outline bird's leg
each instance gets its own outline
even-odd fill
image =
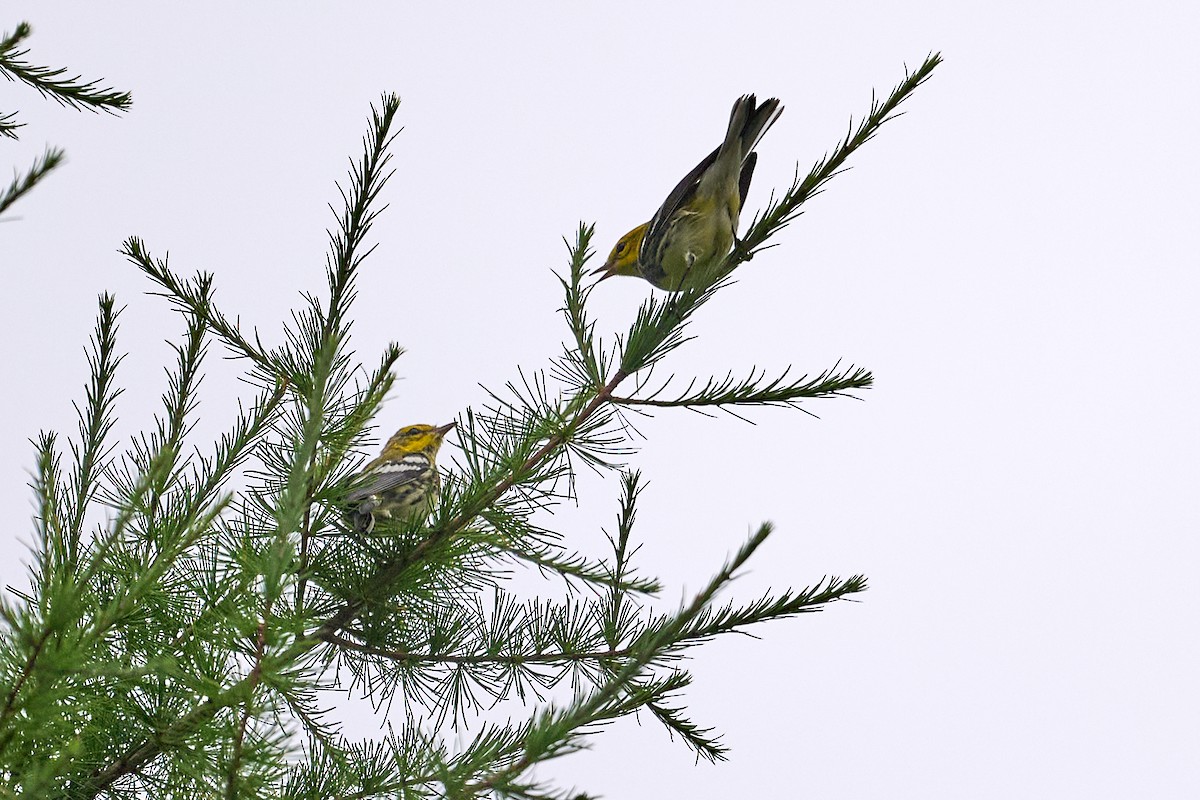
[[[755,253],[744,246],[744,241],[735,234],[733,238],[734,243],[733,252],[739,262],[745,262],[751,260]]]

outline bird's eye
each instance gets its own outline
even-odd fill
[[[616,246],[614,251],[617,256],[619,256],[623,254],[626,248],[626,242],[619,242]]]

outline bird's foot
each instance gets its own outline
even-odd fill
[[[737,262],[746,262],[752,259],[755,252],[747,248],[743,240],[734,235],[734,242],[733,253]]]

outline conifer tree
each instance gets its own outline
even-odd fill
[[[640,711],[706,761],[728,757],[719,735],[685,710],[685,691],[693,679],[681,662],[689,649],[720,635],[815,611],[867,589],[863,575],[814,577],[810,585],[752,598],[718,599],[773,530],[763,522],[680,608],[665,612],[653,602],[665,587],[638,569],[636,513],[644,478],[620,463],[631,444],[625,414],[678,408],[723,409],[740,414],[762,405],[791,406],[870,388],[870,371],[836,364],[814,376],[746,370],[695,382],[674,395],[650,380],[652,368],[669,373],[672,353],[689,337],[688,324],[728,284],[735,268],[761,250],[890,118],[941,61],[933,54],[868,111],[834,148],[757,213],[712,281],[676,294],[649,293],[627,332],[603,342],[588,311],[592,227],[581,224],[569,241],[561,282],[565,345],[544,367],[524,370],[481,407],[463,409],[456,419],[460,454],[444,465],[442,496],[428,519],[381,520],[368,535],[350,528],[343,518],[343,496],[373,441],[375,414],[392,387],[399,344],[363,363],[350,345],[356,277],[370,265],[370,235],[389,170],[400,101],[388,93],[372,109],[362,151],[340,188],[343,204],[329,238],[325,287],[305,292],[280,344],[266,345],[214,300],[216,275],[185,276],[138,237],[126,240],[121,252],[178,312],[181,332],[158,416],[128,444],[112,441],[121,382],[117,303],[104,294],[88,352],[89,375],[74,436],[45,431],[36,440],[35,515],[29,585],[0,603],[0,796],[59,798],[560,798],[588,796],[532,778],[533,766],[587,747],[605,723]],[[543,526],[539,510],[574,497],[576,472],[594,468],[622,487],[608,555],[579,553],[562,533]],[[227,412],[227,431],[211,444],[192,440],[204,363],[214,347],[240,361],[251,394]],[[371,740],[350,740],[328,709],[331,693],[352,687],[371,696],[391,732]],[[523,595],[505,577],[516,563],[575,589],[562,599]],[[525,716],[485,724],[476,713],[502,699],[517,701]]]

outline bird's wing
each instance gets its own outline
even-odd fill
[[[739,209],[744,207],[745,201],[751,182],[757,159],[757,154],[754,152],[750,152],[743,163],[740,175],[739,184]]]
[[[386,492],[413,481],[428,473],[432,468],[432,461],[426,456],[419,453],[410,453],[397,460],[388,460],[366,470],[357,481],[353,489],[346,494],[346,501],[354,503],[374,495]]]
[[[719,146],[707,156],[679,182],[653,216],[643,240],[645,242],[652,242],[657,240],[667,228],[672,217],[679,208],[692,198],[702,175],[715,161],[720,150]],[[643,247],[642,252],[652,257],[653,253],[647,253],[647,248]]]

